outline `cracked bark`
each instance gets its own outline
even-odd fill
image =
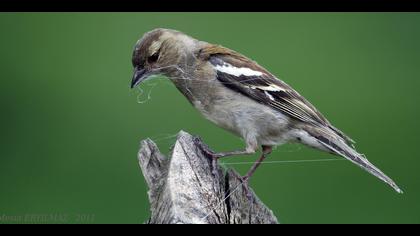
[[[146,223],[155,224],[173,224],[177,223],[196,224],[273,224],[278,222],[272,211],[261,202],[251,189],[252,201],[247,198],[240,181],[236,178],[233,170],[224,171],[218,164],[213,171],[212,159],[200,149],[201,140],[182,131],[178,134],[176,142],[172,149],[171,159],[161,154],[156,144],[151,139],[143,140],[138,155],[139,164],[149,189],[148,193],[150,202],[151,216]]]

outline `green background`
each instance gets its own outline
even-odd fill
[[[131,55],[134,44],[146,32],[157,27],[174,28],[205,41],[221,44],[247,55],[287,82],[318,107],[330,121],[357,141],[357,149],[397,182],[405,192],[401,196],[377,179],[346,161],[285,163],[265,164],[256,173],[250,184],[258,195],[274,212],[282,223],[420,223],[419,127],[420,47],[420,14],[412,13],[184,13],[69,13],[62,14],[39,13],[1,13],[0,18],[0,102],[1,106],[0,127],[0,223],[15,223],[21,221],[17,217],[54,214],[64,216],[67,223],[142,223],[148,218],[149,210],[146,185],[138,166],[136,155],[140,140],[149,137],[156,139],[163,152],[167,154],[177,132],[182,129],[194,134],[199,134],[214,150],[223,151],[244,147],[242,141],[205,120],[169,82],[162,79],[148,82],[141,86],[145,93],[128,89],[132,73]],[[334,156],[295,144],[279,147],[270,157],[270,161],[330,159]],[[251,164],[231,166],[244,173]],[[253,161],[256,157],[241,157],[234,161]],[[58,219],[50,218],[46,222],[56,223]]]

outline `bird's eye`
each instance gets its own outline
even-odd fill
[[[148,57],[148,61],[149,63],[153,63],[157,61],[159,57],[158,51],[157,53],[155,53],[152,55]]]

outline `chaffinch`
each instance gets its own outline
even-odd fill
[[[227,48],[195,39],[179,31],[159,28],[148,32],[136,43],[132,57],[132,63],[135,69],[131,84],[132,88],[154,75],[163,75],[169,78],[190,103],[208,119],[223,128],[242,138],[246,144],[246,148],[242,150],[220,153],[214,153],[205,148],[202,148],[216,160],[222,157],[255,153],[262,146],[262,154],[249,171],[242,179],[246,183],[260,164],[271,151],[273,147],[289,142],[298,142],[313,148],[340,156],[354,163],[380,179],[402,194],[402,192],[395,182],[367,160],[364,156],[356,151],[353,145],[354,141],[332,125],[313,105],[291,87],[252,60],[239,53]]]

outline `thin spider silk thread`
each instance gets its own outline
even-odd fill
[[[292,163],[311,162],[318,162],[337,161],[344,161],[344,159],[322,159],[318,160],[293,160],[287,161],[289,160],[283,161],[269,161],[263,162],[260,164],[266,164],[285,163]],[[204,220],[208,218],[213,212],[213,211],[219,207],[221,207],[223,203],[245,183],[246,182],[243,182],[237,186],[231,190],[230,189],[231,192],[222,200],[220,204],[211,210],[207,215],[200,219],[203,220]],[[252,164],[255,162],[231,162],[233,163],[226,162],[222,162],[222,164],[232,165],[247,164]]]
[[[292,163],[311,162],[318,162],[337,161],[346,161],[343,159],[313,159],[309,160],[300,160],[280,161],[268,161],[260,163],[262,164],[266,164],[285,163]],[[208,218],[213,212],[217,207],[221,207],[222,205],[226,200],[227,199],[241,187],[245,182],[243,182],[237,186],[232,190],[230,190],[231,192],[222,200],[220,204],[213,209],[206,215],[202,218],[200,219],[203,220],[204,220]],[[223,164],[232,165],[252,164],[255,162],[234,162],[228,163],[230,162],[222,162]]]
[[[195,81],[194,79],[190,79],[192,78],[189,73],[187,73],[181,68],[177,65],[173,64],[175,65],[170,65],[158,68],[156,68],[150,71],[157,73],[156,74],[151,76],[144,81],[155,78],[160,74],[161,70],[169,68],[173,68],[180,72],[182,76],[172,77],[168,77],[168,79],[173,80],[183,80],[185,81],[185,85],[186,91],[192,96],[190,97],[195,97],[193,93],[191,91],[188,86],[187,81]],[[199,80],[200,83],[206,82],[207,83],[213,83],[219,80],[216,78],[209,80]],[[151,99],[150,95],[151,91],[148,94],[148,95],[147,99],[143,100],[138,99],[138,103],[145,103]],[[243,80],[243,82],[249,81],[256,80],[256,78],[251,78],[247,80]],[[232,83],[226,82],[222,82],[220,83],[227,84],[233,84],[233,81]],[[139,98],[143,93],[143,92],[140,88],[140,93]],[[162,80],[158,81],[162,83]],[[155,87],[153,86],[151,90]]]
[[[336,161],[346,161],[343,159],[317,159],[319,160],[313,159],[315,160],[292,160],[274,161],[265,161],[260,164],[268,164],[285,163],[295,163],[312,162],[319,162]],[[256,162],[254,162],[221,162],[222,164],[229,165],[235,165],[252,164]]]
[[[191,77],[189,73],[187,73],[181,68],[177,65],[173,64],[174,65],[170,65],[158,68],[153,69],[150,71],[157,73],[155,72],[159,73],[161,70],[169,68],[173,68],[180,72],[182,75],[183,76],[173,77],[168,77],[168,79],[179,80],[193,81],[193,80],[189,78]],[[200,80],[200,83],[206,82],[209,83],[217,81],[217,78],[213,78],[215,79],[207,80]],[[243,82],[249,81],[256,80],[256,78],[251,78],[247,80],[243,80]],[[156,76],[152,76],[146,79],[147,80],[154,78]],[[226,82],[222,82],[225,84],[233,84],[233,81],[232,83]],[[191,95],[193,95],[189,90],[187,87],[187,89]]]
[[[223,199],[222,199],[221,203],[217,204],[219,205],[217,206],[210,211],[209,212],[208,214],[201,218],[201,220],[204,220],[208,218],[213,212],[213,211],[219,207],[221,207],[224,202],[242,186],[245,182],[241,182],[243,183],[237,185],[234,189],[229,191],[231,192]]]
[[[153,83],[151,84],[147,84],[150,88],[148,92],[147,93],[147,97],[144,99],[140,98],[145,94],[145,92],[144,90],[140,88],[140,86],[138,87],[139,93],[137,97],[137,101],[139,104],[143,104],[149,101],[150,99],[151,101],[151,96],[153,89],[160,83]]]
[[[184,80],[185,82],[185,86],[188,93],[193,97],[195,97],[194,95],[188,87],[187,81],[194,81],[189,78],[186,77],[192,77],[177,65],[170,65],[168,66],[162,67],[151,70],[156,73],[156,72],[159,73],[162,69],[173,68],[180,72],[182,75],[183,76],[173,77],[168,77],[169,79],[176,80]],[[208,81],[200,80],[200,82],[212,82],[217,80],[215,78],[214,80]],[[148,80],[152,78],[152,77],[145,79]]]
[[[185,86],[188,93],[193,97],[195,97],[194,95],[188,87],[187,81],[195,81],[191,79],[190,78],[190,74],[181,69],[178,65],[171,65],[167,66],[158,68],[152,70],[152,72],[158,73],[156,74],[151,76],[144,81],[144,82],[152,79],[156,79],[157,78],[159,83],[151,84],[152,86],[147,95],[146,99],[141,99],[142,95],[144,94],[144,90],[139,87],[141,86],[138,86],[139,94],[137,98],[137,102],[141,104],[143,104],[151,100],[151,93],[153,89],[157,84],[161,84],[164,81],[165,81],[164,84],[168,85],[167,81],[166,81],[159,77],[159,73],[162,69],[173,68],[180,72],[183,76],[173,77],[168,77],[168,79],[173,80],[184,80],[185,82]],[[200,80],[200,83],[206,82],[207,83],[213,83],[217,81],[216,77],[215,79],[207,80]],[[248,80],[245,80],[242,82],[255,80],[255,78],[252,78]],[[222,82],[225,84],[231,84],[228,82]]]
[[[306,160],[274,161],[266,161],[261,164],[290,163],[314,162],[336,161],[343,161],[340,159],[323,159],[321,160]],[[158,72],[163,69],[168,68],[174,68],[183,74],[183,75],[190,75],[184,71],[177,65],[170,65],[168,66],[155,69],[154,68],[154,72]],[[222,162],[223,164],[230,165],[235,165],[252,164],[255,162]],[[147,100],[140,102],[141,103],[147,102],[147,101],[151,99],[151,93],[153,89],[157,84],[156,82],[156,84],[152,84],[152,87],[148,93],[148,95]],[[176,137],[176,133],[175,135],[170,135],[157,140],[155,141],[160,141],[170,139]],[[190,80],[191,82],[191,79],[189,79],[184,76],[180,77],[173,77],[168,79]],[[299,147],[295,150],[289,150],[291,151],[285,150],[279,152],[293,152],[297,151],[301,149],[301,147]],[[208,81],[204,81],[200,80],[200,82],[213,82],[217,80],[215,79]],[[193,96],[193,94],[187,87],[187,91]],[[160,82],[164,81],[163,79],[159,78],[158,82]],[[140,95],[144,93],[144,91],[140,89],[141,93]],[[253,80],[255,79],[251,79],[249,80]],[[150,77],[153,78],[154,76]]]
[[[138,89],[139,93],[137,97],[137,101],[139,104],[143,104],[151,100],[151,94],[153,90],[157,85],[162,83],[164,80],[161,78],[159,78],[159,74],[155,74],[150,76],[143,81],[143,83],[150,80],[155,79],[158,83],[149,84],[145,84],[150,87],[149,91],[147,93],[147,97],[144,99],[142,99],[142,97],[145,93],[145,91],[140,87],[142,86],[138,86]],[[175,65],[171,65],[169,66],[163,67],[151,70],[153,71],[151,72],[160,72],[160,70],[167,68],[173,67],[174,68],[181,72],[182,74],[186,74],[180,67]],[[184,77],[180,77],[178,78],[173,78],[174,79],[181,79],[188,80],[188,79]],[[167,81],[165,81],[165,84],[168,85]],[[188,90],[190,92],[191,96],[193,94]],[[169,78],[169,79],[173,79],[171,78]]]
[[[172,139],[177,137],[178,135],[178,133],[174,133],[176,134],[160,134],[153,137],[150,139],[157,143],[160,141]]]

